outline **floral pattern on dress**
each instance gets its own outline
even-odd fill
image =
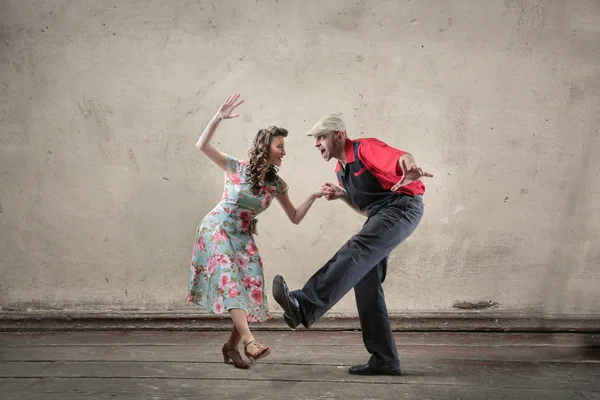
[[[256,216],[268,208],[273,199],[286,193],[288,189],[287,184],[280,177],[274,182],[261,181],[258,194],[253,193],[252,184],[246,175],[247,161],[242,161],[227,155],[225,182],[222,199],[199,224],[196,233],[192,254],[187,300],[200,306],[210,313],[222,314],[234,308],[246,311],[248,322],[262,322],[271,318],[264,288],[263,264],[253,236],[256,232]]]

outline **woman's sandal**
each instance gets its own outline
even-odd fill
[[[251,361],[253,363],[258,360],[267,356],[270,354],[271,349],[270,347],[266,347],[261,344],[255,340],[244,346],[244,352],[245,354]],[[251,353],[248,352],[248,346],[252,346],[257,347],[258,351]]]
[[[223,358],[225,363],[228,364],[229,360],[233,361],[234,366],[241,369],[249,369],[252,365],[243,360],[238,350],[236,349],[231,349],[227,347],[227,343],[225,343],[222,349]]]

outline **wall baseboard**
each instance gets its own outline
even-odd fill
[[[67,331],[152,330],[187,331],[205,331],[228,330],[232,326],[229,317],[205,314],[176,312],[122,311],[116,312],[54,311],[0,311],[0,332]],[[390,314],[390,320],[394,331],[437,331],[492,332],[567,332],[600,333],[600,314],[586,315],[573,315],[499,312],[449,312],[447,313],[398,313]],[[358,318],[354,315],[332,314],[325,315],[309,330],[334,331],[360,330]],[[263,323],[251,323],[251,329],[259,331],[267,331],[290,330],[279,314],[274,313],[274,319]]]

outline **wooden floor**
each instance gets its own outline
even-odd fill
[[[273,348],[272,354],[249,370],[239,370],[223,363],[220,351],[227,332],[67,332],[45,333],[0,333],[0,399],[23,400],[157,399],[333,399],[600,399],[600,350],[597,345],[600,335],[564,334],[468,333],[395,333],[404,375],[397,377],[362,377],[347,374],[348,366],[366,361],[368,357],[358,332],[321,332],[317,331],[257,332],[257,339]]]

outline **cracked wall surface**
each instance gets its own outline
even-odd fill
[[[64,0],[20,2],[11,0],[0,2],[0,273],[0,306],[2,310],[200,310],[185,301],[195,228],[221,198],[224,174],[194,147],[197,137],[226,96],[239,91],[246,101],[239,109],[241,117],[221,124],[213,142],[220,150],[244,159],[256,131],[273,123],[288,128],[287,155],[279,172],[289,185],[292,201],[298,205],[325,181],[335,181],[334,163],[324,163],[305,132],[323,115],[337,111],[345,117],[351,138],[376,137],[413,154],[420,166],[435,176],[426,180],[425,215],[416,232],[391,255],[384,288],[390,312],[460,312],[477,309],[575,315],[596,313],[600,306],[600,162],[596,156],[600,151],[600,3],[592,0],[418,1],[213,1],[103,0],[88,4]],[[299,288],[365,221],[342,203],[319,200],[299,227],[290,223],[277,203],[259,217],[257,242],[265,265],[266,288],[272,309],[278,310],[270,295],[272,276],[282,274],[293,288]],[[331,312],[355,314],[354,296],[350,292]]]

